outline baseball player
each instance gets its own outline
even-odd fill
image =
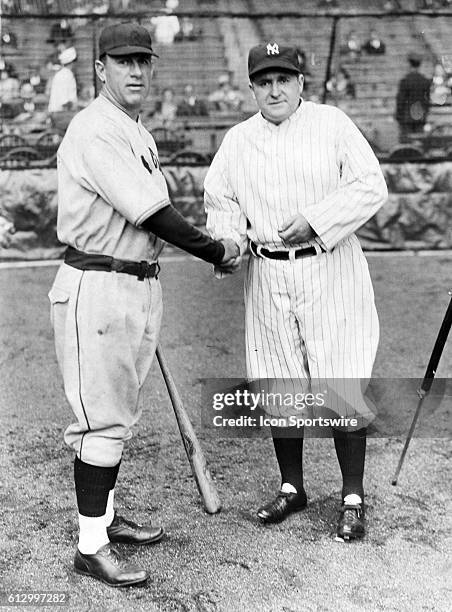
[[[387,189],[377,161],[369,145],[351,120],[339,108],[302,101],[303,80],[295,48],[270,41],[249,51],[248,66],[251,91],[259,108],[259,113],[229,129],[205,178],[205,202],[208,218],[207,227],[212,236],[233,239],[244,254],[248,244],[251,252],[245,282],[247,377],[252,380],[285,379],[311,384],[320,380],[339,381],[345,379],[361,380],[370,378],[379,338],[379,327],[368,266],[354,232],[378,210],[387,198]],[[341,538],[358,538],[364,535],[364,503],[363,476],[367,428],[362,427],[355,431],[336,429],[332,432],[343,479],[342,500],[337,535]],[[275,499],[258,510],[258,517],[265,523],[277,522],[306,506],[307,499],[303,484],[302,454],[303,436],[292,434],[292,427],[273,428],[274,445],[283,483]]]
[[[125,561],[109,543],[149,544],[161,540],[163,527],[137,524],[116,514],[114,508],[114,490],[124,445],[140,415],[139,394],[149,370],[158,339],[162,310],[162,296],[158,278],[159,266],[157,259],[164,239],[225,270],[232,267],[238,248],[231,240],[216,242],[192,226],[171,206],[155,143],[140,121],[139,111],[149,91],[153,69],[153,53],[150,35],[145,28],[131,23],[105,27],[99,38],[99,58],[95,63],[96,72],[103,85],[100,95],[73,119],[58,150],[58,237],[69,247],[49,294],[57,357],[63,377],[65,393],[77,420],[65,431],[65,441],[75,452],[74,474],[80,530],[74,565],[77,572],[99,579],[112,586],[125,586],[144,582],[149,572]]]

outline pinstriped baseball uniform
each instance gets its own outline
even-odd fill
[[[297,110],[279,125],[269,122],[259,113],[232,128],[226,135],[205,178],[205,204],[208,218],[206,227],[213,237],[232,237],[245,251],[248,239],[270,250],[286,250],[277,232],[283,221],[298,213],[302,213],[317,235],[315,239],[295,248],[314,245],[318,255],[285,261],[250,256],[245,284],[247,374],[249,378],[290,378],[304,380],[330,378],[370,378],[379,339],[379,327],[372,286],[366,261],[354,232],[382,206],[387,197],[387,190],[378,162],[369,145],[352,121],[340,109],[303,100]]]
[[[80,460],[95,466],[108,467],[117,465],[121,458],[124,441],[131,437],[131,428],[138,420],[141,412],[138,403],[139,392],[149,370],[156,347],[162,313],[162,299],[160,283],[156,278],[147,278],[138,283],[136,276],[94,270],[84,271],[62,263],[49,294],[58,362],[63,375],[66,396],[77,419],[65,431],[65,440],[76,452]],[[58,152],[59,203],[57,228],[60,241],[88,254],[100,254],[133,261],[157,259],[162,242],[147,231],[138,227],[142,221],[169,203],[166,183],[159,164],[154,140],[139,121],[135,121],[101,94],[72,120]]]

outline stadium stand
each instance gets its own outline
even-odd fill
[[[259,42],[279,38],[295,44],[305,51],[311,77],[307,97],[323,98],[334,22],[338,22],[330,69],[332,74],[341,65],[345,67],[355,86],[356,98],[339,101],[380,151],[388,151],[396,144],[397,132],[393,117],[398,82],[407,70],[406,57],[408,51],[417,51],[424,56],[422,71],[430,77],[434,64],[441,58],[452,59],[452,44],[451,40],[452,10],[448,9],[449,16],[437,16],[434,11],[425,11],[421,14],[396,17],[387,15],[383,0],[338,0],[337,7],[329,9],[319,0],[288,0],[277,5],[271,0],[179,0],[179,12],[204,12],[204,17],[192,16],[197,35],[193,40],[177,40],[171,45],[155,45],[160,57],[156,65],[155,84],[158,93],[167,88],[173,89],[177,97],[181,96],[185,85],[191,84],[199,95],[206,98],[216,87],[219,75],[227,72],[245,96],[244,114],[255,112],[255,105],[249,92],[246,63],[248,49]],[[0,57],[13,65],[21,82],[27,78],[31,63],[39,62],[44,72],[46,61],[54,47],[47,42],[52,26],[59,21],[56,13],[72,13],[74,17],[68,19],[78,56],[75,73],[79,88],[94,88],[93,56],[99,29],[105,24],[118,19],[118,13],[128,4],[128,10],[146,11],[141,23],[151,29],[151,18],[163,5],[159,0],[122,2],[111,0],[109,6],[116,13],[100,16],[99,12],[108,3],[59,0],[44,2],[29,0],[25,2],[2,2],[1,29],[17,40],[17,45],[1,45]],[[386,54],[379,56],[369,56],[364,53],[355,61],[340,54],[340,48],[350,30],[355,30],[364,43],[371,30],[376,30],[386,43]],[[188,143],[196,131],[217,130],[217,135],[203,134],[202,154],[214,148],[220,134],[243,115],[219,118],[212,116],[184,121],[184,127],[191,134]],[[449,103],[431,108],[429,123],[433,126],[452,123],[452,107]],[[24,13],[41,12],[43,18],[16,19],[7,15],[20,9]],[[404,10],[417,10],[420,4],[417,0],[401,0],[400,4]],[[95,18],[80,14],[84,7],[97,11]],[[283,16],[275,17],[271,14],[296,13],[305,12],[306,17]],[[227,12],[240,13],[241,17],[228,17]],[[153,109],[151,100],[145,111]],[[379,12],[379,17],[365,14]],[[215,16],[215,10],[226,14]],[[41,132],[50,126],[44,125]],[[326,14],[318,15],[319,10]]]

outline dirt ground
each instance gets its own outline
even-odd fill
[[[56,271],[54,267],[0,269],[1,418],[0,439],[0,590],[68,591],[70,611],[139,611],[262,612],[450,610],[452,591],[450,461],[452,454],[450,431],[413,440],[397,488],[389,484],[402,448],[404,436],[369,439],[365,488],[368,506],[368,535],[361,543],[341,544],[333,540],[340,494],[340,474],[331,439],[310,439],[305,445],[305,473],[309,504],[305,511],[276,526],[264,527],[255,520],[255,508],[273,496],[280,482],[270,439],[235,439],[209,435],[200,424],[202,378],[244,376],[242,274],[220,282],[213,279],[209,265],[175,257],[165,263],[161,277],[164,289],[165,311],[161,340],[180,392],[202,442],[223,503],[222,512],[211,517],[203,512],[159,370],[155,363],[142,395],[143,417],[127,447],[119,475],[117,497],[121,511],[139,520],[165,524],[166,537],[159,545],[138,549],[122,546],[123,552],[152,571],[147,586],[118,590],[72,573],[72,561],[76,543],[77,518],[72,480],[72,454],[61,439],[70,417],[56,363],[46,295]],[[381,341],[375,369],[375,377],[422,379],[438,330],[450,299],[452,256],[445,254],[430,257],[395,255],[369,257],[381,323]],[[446,347],[436,376],[451,379],[452,336]],[[420,423],[435,419],[435,410],[426,405]],[[416,405],[405,405],[407,430]]]

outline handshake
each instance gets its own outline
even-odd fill
[[[225,252],[221,263],[215,266],[215,271],[224,274],[231,274],[239,270],[241,263],[242,259],[240,255],[240,251],[239,247],[233,240],[229,238],[221,239],[221,243],[224,245]]]

